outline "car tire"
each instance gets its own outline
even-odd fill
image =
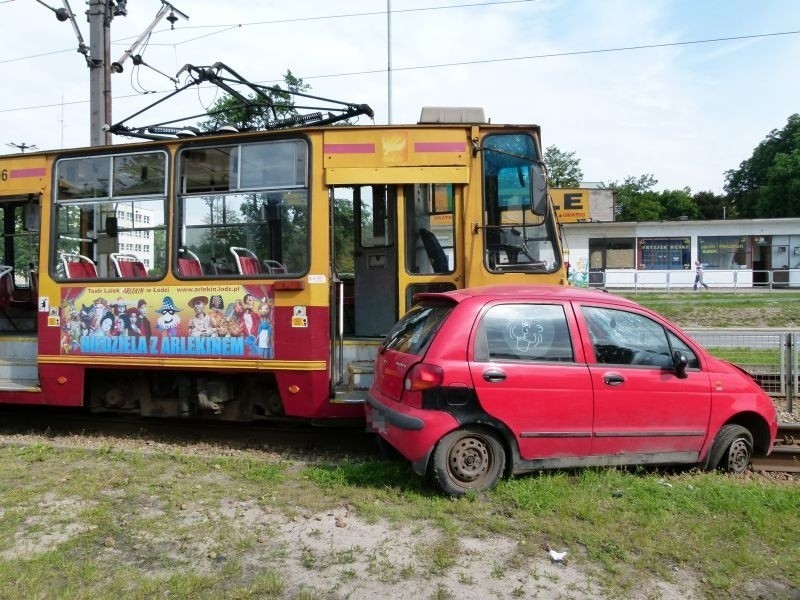
[[[451,496],[460,496],[470,492],[478,492],[493,488],[502,476],[505,469],[506,455],[503,445],[496,434],[486,430],[475,428],[464,428],[449,433],[440,440],[434,449],[432,468],[433,477],[442,490]]]
[[[753,455],[753,439],[751,433],[745,428],[738,425],[729,424],[722,427],[715,438],[703,467],[708,471],[717,469],[734,474],[743,473],[747,468]]]

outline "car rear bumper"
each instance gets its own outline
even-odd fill
[[[367,411],[367,417],[368,427],[373,430],[379,432],[388,425],[401,429],[411,431],[417,431],[423,429],[425,422],[422,418],[408,414],[389,408],[378,401],[370,394],[368,393],[366,403],[372,409]]]
[[[440,438],[458,427],[458,423],[452,415],[441,411],[415,408],[393,402],[397,407],[389,406],[369,393],[365,406],[365,411],[368,430],[375,432],[388,442],[402,455],[412,463],[417,473],[424,474],[431,452]]]

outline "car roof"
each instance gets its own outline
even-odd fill
[[[440,299],[447,298],[455,302],[460,303],[468,299],[481,297],[503,299],[521,299],[561,301],[572,300],[588,302],[592,301],[618,304],[632,307],[640,305],[630,300],[599,290],[559,285],[537,284],[516,284],[512,285],[496,285],[459,289],[446,292],[422,292],[414,295],[416,301],[427,299]]]

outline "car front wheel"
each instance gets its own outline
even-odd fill
[[[738,425],[728,424],[721,428],[713,443],[704,466],[708,470],[719,469],[729,473],[738,474],[743,473],[747,468],[751,460],[753,451],[753,439],[751,433],[746,429]]]
[[[466,493],[487,490],[495,486],[503,474],[506,460],[505,451],[501,442],[495,434],[479,429],[466,428],[451,432],[442,438],[437,445],[434,452],[432,469],[435,480],[442,490],[453,496],[460,496]]]

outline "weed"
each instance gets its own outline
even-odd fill
[[[448,600],[454,597],[451,591],[443,585],[439,584],[436,589],[431,596],[431,600]]]
[[[463,585],[470,586],[475,584],[475,579],[470,575],[466,572],[459,572],[458,577],[458,581]]]

